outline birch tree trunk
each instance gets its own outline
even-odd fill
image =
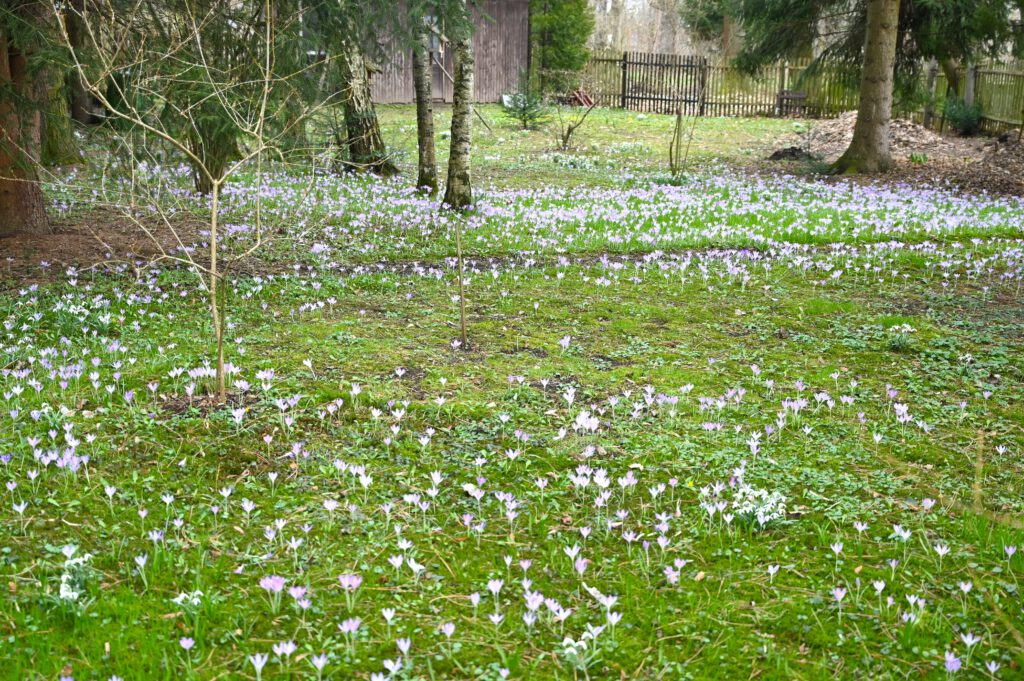
[[[473,84],[474,60],[472,50],[472,37],[468,32],[453,43],[454,74],[451,137],[447,180],[444,203],[457,210],[462,210],[472,205],[472,193],[470,169],[471,125],[474,88]]]
[[[48,233],[50,229],[37,172],[41,139],[41,103],[37,100],[40,90],[29,73],[28,56],[0,29],[0,237],[18,233]],[[30,22],[45,22],[47,2],[17,2],[10,9],[20,18]]]
[[[367,65],[363,54],[357,43],[347,42],[343,45],[341,62],[344,111],[349,159],[356,170],[367,170],[385,176],[395,175],[399,170],[388,158],[386,148],[381,135],[378,118],[372,102]]]
[[[894,70],[897,41],[900,0],[868,0],[866,33],[858,112],[853,135],[849,148],[835,163],[833,170],[840,173],[881,172],[891,167],[892,163],[889,141],[889,134],[892,109]]]
[[[412,56],[414,85],[416,100],[418,159],[417,187],[433,196],[437,194],[438,185],[432,104],[432,79],[428,40],[428,33],[425,27],[417,34]]]

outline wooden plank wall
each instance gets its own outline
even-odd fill
[[[520,79],[520,73],[528,68],[529,48],[529,0],[484,0],[474,7],[475,30],[473,40],[475,63],[475,97],[477,102],[498,102],[503,94],[517,91]],[[379,72],[374,75],[371,88],[374,101],[378,103],[409,103],[415,100],[412,78],[410,50],[392,40],[385,52],[391,56],[379,65]],[[450,78],[453,73],[451,49],[445,49],[433,55],[433,87],[435,100],[450,102],[452,98],[452,86]]]
[[[379,61],[376,65],[379,70],[373,74],[371,81],[371,96],[376,103],[403,103],[415,101],[415,94],[412,79],[412,63],[411,50],[403,48],[399,41],[394,39],[388,39],[382,51],[389,56],[386,60]]]

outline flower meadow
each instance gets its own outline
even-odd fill
[[[398,180],[275,175],[264,185],[242,180],[228,187],[225,250],[245,251],[256,237],[256,197],[264,219],[286,227],[233,282],[228,308],[229,401],[215,404],[205,294],[193,273],[169,263],[119,262],[89,270],[41,265],[52,277],[13,283],[0,299],[0,472],[4,479],[0,551],[7,593],[0,606],[4,679],[615,679],[1021,678],[1024,661],[1022,422],[1024,203],[933,188],[818,182],[716,169],[673,184],[651,175],[622,173],[606,188],[489,187],[466,218],[451,216]],[[455,220],[464,231],[469,344],[459,342]],[[56,208],[72,216],[91,201],[70,184],[51,188]]]

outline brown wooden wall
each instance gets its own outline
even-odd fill
[[[474,11],[476,28],[473,39],[475,62],[475,99],[479,102],[497,102],[503,94],[517,91],[521,72],[528,68],[529,24],[528,0],[483,0]],[[410,103],[415,100],[411,68],[411,50],[397,45],[388,60],[379,65],[380,71],[374,75],[371,88],[374,101],[378,103]],[[452,98],[452,85],[450,77],[453,73],[452,52],[446,48],[441,54],[433,54],[433,92],[435,100],[450,102]]]

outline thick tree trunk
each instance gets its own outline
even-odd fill
[[[416,100],[418,160],[417,187],[433,196],[437,194],[439,182],[437,173],[432,104],[432,76],[428,45],[428,34],[425,28],[417,34],[412,56],[414,85]]]
[[[959,67],[958,63],[950,58],[944,58],[939,63],[941,68],[947,80],[947,88],[946,95],[947,99],[957,100],[960,96]]]
[[[723,17],[722,46],[721,45],[723,60],[730,61],[735,57],[739,50],[740,46],[740,36],[736,20],[727,12]]]
[[[76,70],[72,69],[68,74],[68,85],[70,92],[70,115],[73,120],[83,125],[95,123],[94,117],[90,109],[90,101],[88,93]],[[72,0],[69,9],[65,11],[65,22],[67,27],[70,46],[76,54],[80,54],[84,45],[84,28],[81,13],[84,8],[84,0]]]
[[[41,73],[39,86],[42,90],[39,96],[45,96],[47,103],[42,122],[43,126],[41,159],[42,165],[64,165],[73,164],[80,160],[78,147],[74,137],[68,98],[66,94],[64,78],[60,70],[50,66]]]
[[[678,26],[680,22],[679,10],[674,7],[667,7],[659,11],[656,42],[654,51],[665,54],[674,54],[676,51],[676,43]]]
[[[453,43],[454,77],[451,134],[447,181],[444,203],[455,209],[461,210],[472,205],[472,193],[470,169],[471,127],[473,100],[474,61],[471,37],[468,33]]]
[[[40,187],[36,168],[39,160],[41,121],[40,107],[28,105],[35,104],[39,91],[28,72],[28,57],[0,31],[0,237],[18,233],[46,233],[50,231],[45,209],[45,201]],[[36,22],[45,19],[43,3],[19,3],[12,9],[28,21]]]
[[[893,94],[893,85],[900,0],[868,0],[865,47],[860,90],[860,100],[853,138],[848,149],[836,163],[833,170],[840,173],[881,172],[892,166],[889,139]]]
[[[367,65],[361,50],[357,44],[349,42],[343,46],[341,65],[344,93],[343,106],[348,139],[349,160],[355,170],[367,170],[385,176],[397,174],[397,168],[389,158],[381,134],[378,120],[371,97]]]
[[[77,72],[71,71],[68,76],[68,86],[70,90],[70,114],[73,120],[84,125],[94,124],[96,120],[90,105],[90,99],[87,91],[83,85]]]
[[[299,101],[297,93],[292,93],[286,100],[283,106],[285,132],[281,143],[287,158],[292,159],[302,159],[308,155],[310,147],[306,127],[305,113],[301,101]]]

